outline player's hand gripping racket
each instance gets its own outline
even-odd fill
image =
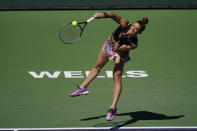
[[[64,43],[66,44],[70,44],[74,43],[78,41],[82,35],[84,29],[88,23],[95,19],[95,17],[91,17],[91,18],[84,22],[81,22],[77,23],[77,21],[74,21],[67,24],[65,24],[60,28],[58,33],[59,35],[60,40]]]

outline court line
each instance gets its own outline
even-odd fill
[[[75,130],[80,129],[78,130],[83,129],[81,130],[86,129],[88,129],[86,130],[91,129],[110,129],[114,127],[69,127],[67,128],[0,128],[0,130],[11,130],[15,131],[22,130]],[[175,126],[177,127],[121,127],[118,129],[197,129],[197,126],[191,126],[193,127],[187,126],[189,127],[185,126],[181,127]]]

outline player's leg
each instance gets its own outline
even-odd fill
[[[112,120],[114,119],[117,112],[116,106],[118,102],[122,89],[122,74],[124,66],[124,62],[121,60],[120,56],[117,56],[115,60],[114,61],[114,66],[113,75],[114,83],[113,98],[112,105],[111,105],[107,115],[106,118],[106,120]]]
[[[115,59],[114,64],[113,76],[114,82],[114,86],[113,97],[113,101],[111,107],[112,108],[114,108],[115,109],[121,93],[122,87],[122,75],[124,66],[124,62],[120,59],[120,56],[119,56]]]
[[[89,74],[82,84],[81,83],[80,88],[86,88],[91,82],[99,73],[102,68],[108,61],[109,60],[105,53],[104,46],[103,46],[100,51],[97,58],[96,62],[94,66]]]
[[[103,46],[98,55],[97,60],[94,66],[91,71],[87,77],[81,85],[77,87],[78,89],[69,95],[72,97],[82,95],[88,94],[89,93],[87,89],[87,87],[91,82],[99,73],[102,68],[108,61],[108,59],[106,55],[104,50],[104,46]]]

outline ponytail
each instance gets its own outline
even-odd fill
[[[143,32],[146,26],[147,23],[148,25],[149,19],[146,17],[145,17],[141,20],[136,21],[140,24],[141,28],[140,33]]]

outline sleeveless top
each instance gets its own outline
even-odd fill
[[[129,38],[121,37],[121,35],[120,35],[122,32],[125,33],[129,30],[132,25],[130,25],[132,24],[128,25],[128,27],[124,29],[121,29],[120,25],[112,34],[111,37],[113,43],[115,44],[115,42],[117,42],[121,45],[127,45],[131,44],[131,43],[136,45],[137,48],[138,39],[137,36],[133,37],[134,38]],[[122,57],[129,56],[129,52],[123,52],[119,53],[120,56]]]
[[[119,35],[123,32],[127,32],[130,28],[132,25],[130,25],[132,24],[128,25],[128,27],[124,29],[121,29],[120,25],[112,34],[112,38],[114,39],[114,42],[117,42],[121,45],[126,44],[127,45],[132,43],[137,45],[135,46],[137,46],[138,39],[137,36],[136,36],[132,38],[128,38],[122,37]]]

